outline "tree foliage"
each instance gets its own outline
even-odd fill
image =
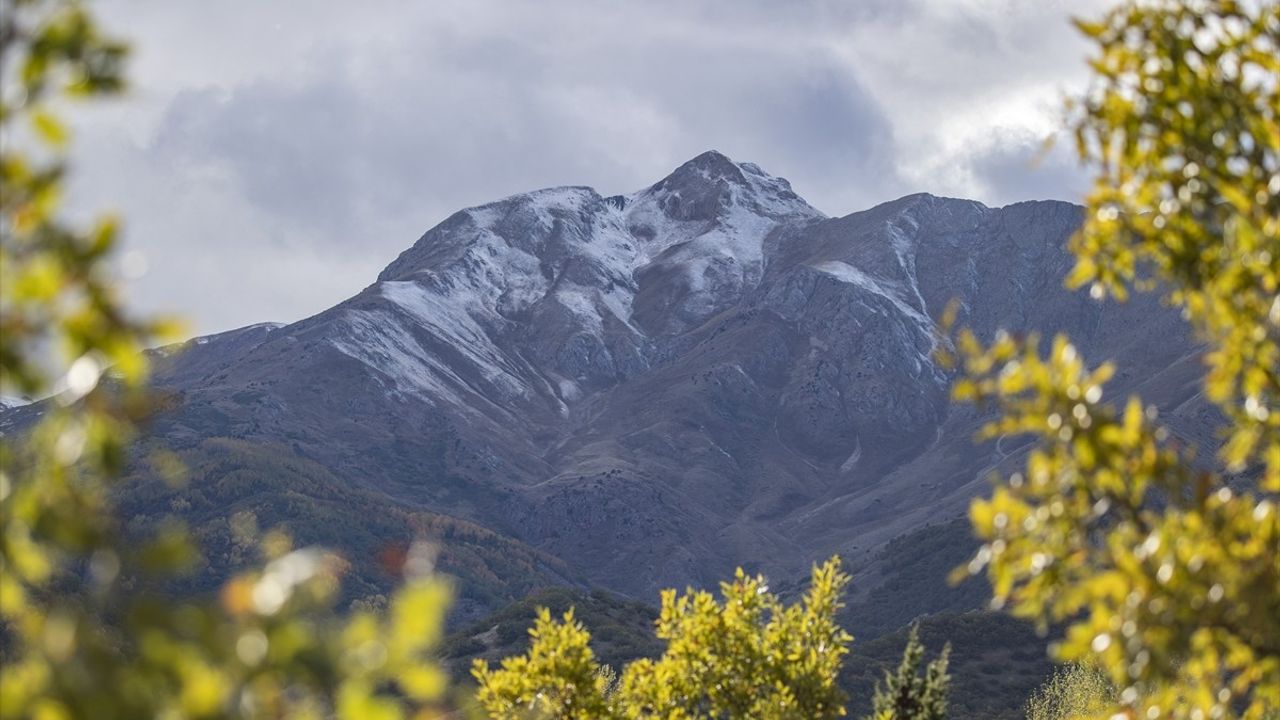
[[[606,697],[611,687],[603,666],[598,664],[589,645],[590,633],[575,620],[572,608],[565,613],[561,622],[553,620],[548,610],[543,607],[529,632],[532,642],[527,654],[503,659],[500,670],[491,670],[484,661],[476,661],[474,674],[480,685],[476,699],[492,718],[561,718],[565,720],[589,720],[619,717]]]
[[[1041,440],[1025,466],[970,509],[975,530],[985,542],[969,569],[987,568],[997,601],[1022,616],[1069,625],[1058,655],[1068,661],[1094,657],[1119,689],[1119,711],[1125,717],[1219,718],[1238,713],[1253,719],[1280,705],[1280,243],[1280,5],[1273,2],[1151,0],[1125,3],[1098,21],[1078,24],[1095,46],[1093,87],[1072,109],[1079,153],[1098,171],[1082,229],[1072,244],[1078,261],[1069,283],[1123,299],[1131,288],[1160,291],[1181,308],[1207,349],[1205,395],[1227,418],[1226,438],[1213,470],[1195,470],[1190,453],[1160,424],[1155,407],[1133,397],[1118,407],[1103,399],[1103,386],[1115,369],[1109,364],[1090,369],[1066,337],[1056,337],[1042,356],[1039,338],[999,336],[987,347],[965,331],[956,340],[965,378],[955,386],[956,398],[993,404],[999,412],[984,434],[1029,434]]]
[[[942,720],[946,717],[950,678],[948,671],[949,646],[945,647],[939,656],[927,664],[922,675],[920,671],[924,656],[924,648],[918,637],[918,626],[912,625],[901,662],[895,673],[886,673],[884,684],[877,687],[873,705],[873,712],[867,720]]]
[[[491,718],[704,718],[817,719],[844,716],[843,696],[835,681],[850,638],[834,620],[847,579],[835,558],[813,570],[810,588],[799,602],[787,607],[769,590],[763,578],[738,571],[733,581],[722,583],[720,602],[710,592],[689,590],[683,597],[670,590],[663,593],[656,634],[668,644],[661,658],[635,660],[622,671],[615,684],[609,684],[588,647],[589,635],[568,613],[559,624],[544,611],[532,631],[533,643],[527,655],[505,659],[497,670],[478,660],[473,672],[480,685],[478,700]]]
[[[1117,693],[1115,688],[1105,673],[1090,665],[1073,663],[1058,668],[1050,679],[1032,695],[1027,704],[1026,711],[1026,720],[1069,720],[1095,716],[1108,710],[1114,705]]]
[[[191,565],[197,552],[177,522],[163,524],[152,541],[137,547],[123,543],[110,504],[110,482],[126,464],[137,423],[150,410],[143,348],[168,331],[168,324],[131,317],[117,298],[109,261],[116,244],[116,222],[107,218],[84,230],[62,220],[57,211],[69,132],[51,109],[71,99],[103,96],[122,91],[126,45],[102,33],[91,16],[78,2],[13,0],[0,15],[0,63],[6,81],[0,105],[0,182],[0,392],[45,397],[43,420],[19,441],[5,436],[0,447],[0,699],[0,718],[289,717],[396,718],[435,707],[444,690],[444,676],[426,653],[440,632],[449,589],[429,575],[422,552],[408,566],[409,581],[382,615],[362,612],[339,618],[331,609],[344,562],[315,549],[293,550],[285,537],[270,534],[262,544],[263,564],[231,580],[216,599],[173,601],[164,597],[162,579]],[[167,455],[152,458],[160,471],[177,481],[181,474]]]

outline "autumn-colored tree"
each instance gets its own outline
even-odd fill
[[[476,699],[491,718],[554,718],[566,720],[604,720],[620,717],[607,698],[612,688],[608,673],[596,660],[589,646],[590,634],[575,618],[571,608],[559,622],[553,620],[548,610],[542,607],[530,632],[531,646],[525,655],[503,659],[500,670],[492,670],[482,661],[477,661],[473,672],[480,685]]]
[[[834,558],[813,570],[810,588],[800,601],[788,607],[769,591],[763,577],[751,577],[739,570],[734,580],[721,585],[721,602],[706,591],[664,592],[656,634],[669,644],[661,658],[636,660],[621,671],[614,691],[592,656],[588,633],[568,615],[558,624],[544,611],[532,631],[533,644],[526,655],[505,659],[497,670],[478,660],[473,672],[480,685],[478,700],[489,716],[501,720],[531,718],[757,718],[761,720],[816,720],[844,716],[843,695],[837,685],[837,674],[851,638],[834,620],[847,579]]]
[[[1057,668],[1051,678],[1033,693],[1026,706],[1026,720],[1069,720],[1092,717],[1111,709],[1115,704],[1117,693],[1107,674],[1090,665],[1073,663]]]
[[[1022,471],[1000,481],[991,498],[974,502],[970,517],[984,543],[969,569],[988,572],[997,601],[1020,616],[1066,624],[1067,633],[1056,654],[1065,661],[1094,660],[1118,688],[1118,705],[1101,714],[1135,718],[1259,718],[1280,704],[1280,247],[1280,3],[1223,0],[1135,0],[1079,27],[1095,46],[1092,87],[1070,109],[1080,156],[1097,170],[1083,228],[1071,244],[1078,261],[1068,283],[1123,300],[1132,289],[1160,292],[1183,312],[1206,349],[1204,396],[1225,415],[1225,440],[1214,469],[1201,470],[1160,421],[1155,407],[1134,396],[1117,406],[1103,396],[1112,365],[1090,368],[1066,337],[1055,338],[1044,356],[1039,338],[999,336],[985,347],[970,333],[960,332],[956,344],[965,378],[954,387],[957,399],[993,404],[998,413],[985,435],[1028,434],[1040,440]]]

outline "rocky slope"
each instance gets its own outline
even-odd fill
[[[1091,362],[1116,359],[1124,370],[1108,389],[1111,398],[1138,390],[1161,401],[1180,431],[1199,439],[1210,421],[1195,393],[1200,364],[1179,318],[1148,295],[1123,305],[1101,304],[1061,286],[1071,262],[1064,245],[1081,220],[1081,208],[1061,202],[1029,202],[993,209],[971,201],[913,195],[844,217],[828,218],[760,168],[708,151],[636,194],[606,197],[585,186],[541,190],[461,211],[426,233],[360,294],[320,314],[288,326],[261,325],[197,340],[161,359],[156,383],[173,393],[172,408],[154,422],[149,433],[215,474],[194,477],[191,493],[235,471],[238,453],[268,449],[274,464],[294,463],[295,473],[264,490],[248,478],[209,501],[210,512],[252,507],[264,497],[360,497],[362,512],[342,518],[340,500],[326,516],[355,529],[372,524],[379,509],[407,515],[399,531],[435,533],[447,550],[489,532],[522,558],[518,588],[490,552],[463,553],[474,577],[501,578],[499,594],[474,596],[476,612],[525,586],[582,582],[649,599],[659,587],[710,584],[741,563],[786,578],[801,575],[812,561],[838,551],[851,560],[865,594],[885,576],[875,551],[900,534],[958,516],[993,468],[1019,459],[1017,439],[975,446],[971,438],[981,419],[973,409],[948,404],[949,376],[933,360],[941,312],[954,298],[963,322],[989,338],[997,329],[1070,333]],[[323,469],[323,481],[304,481],[298,464]],[[209,443],[223,440],[219,462],[209,461]],[[272,517],[289,522],[288,504]],[[372,553],[376,531],[360,550]]]

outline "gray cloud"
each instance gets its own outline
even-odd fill
[[[968,166],[981,187],[982,193],[991,203],[1000,204],[1037,199],[1061,199],[1078,202],[1083,198],[1088,188],[1088,177],[1080,165],[1074,151],[1059,138],[1057,142],[1046,144],[1045,139],[1034,134],[1011,130],[1004,132],[997,130],[990,135],[987,143],[973,150],[967,159]]]
[[[178,93],[162,119],[150,151],[193,168],[220,168],[239,178],[250,204],[313,229],[329,228],[335,241],[361,231],[374,215],[411,212],[425,202],[436,213],[554,182],[601,184],[607,191],[623,191],[657,179],[674,165],[712,146],[770,165],[801,167],[824,187],[845,185],[871,171],[883,179],[893,174],[891,125],[854,76],[819,58],[798,62],[766,48],[686,45],[683,38],[613,48],[611,60],[584,65],[584,53],[549,53],[535,43],[489,39],[462,45],[453,38],[440,45],[401,47],[398,62],[365,70],[330,59],[328,71],[310,73],[306,80],[257,81],[222,92],[208,89]]]
[[[362,3],[251,2],[138,4],[129,0],[107,0],[99,12],[136,41],[135,94],[119,106],[79,117],[81,158],[74,196],[78,202],[119,207],[128,220],[130,246],[149,257],[151,272],[132,287],[138,304],[191,315],[199,332],[268,319],[291,320],[332,304],[370,282],[380,267],[452,210],[525,190],[559,184],[590,184],[607,193],[637,190],[704,149],[715,148],[789,178],[800,193],[828,213],[843,214],[916,190],[969,196],[995,204],[1028,197],[1075,197],[1081,176],[1055,153],[1036,171],[1026,164],[1052,126],[1045,106],[1081,77],[1080,45],[1065,24],[1065,3],[999,0],[810,1],[791,3],[729,1],[613,3],[452,0],[427,4],[393,0]]]

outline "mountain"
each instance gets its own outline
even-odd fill
[[[540,586],[595,586],[651,601],[659,587],[712,584],[740,564],[788,582],[831,553],[842,553],[856,573],[856,603],[891,585],[899,568],[885,561],[887,542],[958,518],[992,470],[1017,464],[1026,446],[1016,438],[974,445],[982,414],[948,402],[951,377],[935,360],[941,312],[954,300],[962,323],[988,339],[998,330],[1070,334],[1089,361],[1116,360],[1123,370],[1106,390],[1113,399],[1136,391],[1160,403],[1176,432],[1207,442],[1213,417],[1198,395],[1200,357],[1181,319],[1149,294],[1124,304],[1100,303],[1061,286],[1071,262],[1065,243],[1081,222],[1082,208],[1063,202],[1025,202],[1001,208],[919,193],[839,218],[827,217],[758,166],[707,151],[650,187],[628,195],[603,196],[587,186],[529,192],[456,213],[424,234],[359,294],[313,317],[288,325],[256,325],[157,351],[155,382],[167,399],[143,441],[175,449],[193,470],[188,487],[171,490],[139,461],[121,500],[139,527],[177,509],[218,549],[208,560],[212,576],[243,561],[229,516],[252,511],[259,525],[286,523],[301,540],[336,544],[352,558],[355,594],[376,595],[394,576],[394,548],[418,534],[439,542],[441,566],[461,578],[461,618],[473,619]]]

